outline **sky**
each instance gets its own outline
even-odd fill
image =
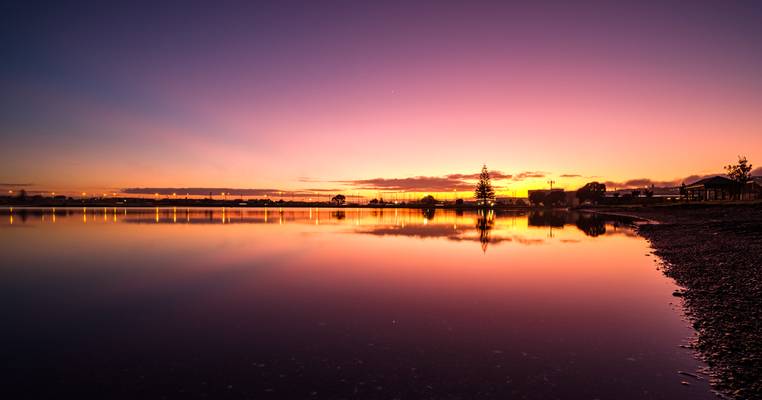
[[[758,168],[762,161],[762,4],[750,1],[678,2],[522,2],[363,2],[353,1],[65,2],[10,1],[0,7],[0,190],[115,192],[133,188],[247,188],[259,193],[277,190],[374,193],[382,191],[447,192],[468,191],[483,164],[492,170],[501,194],[521,194],[555,180],[555,187],[575,188],[595,179],[613,186],[668,185],[721,171],[743,154]]]

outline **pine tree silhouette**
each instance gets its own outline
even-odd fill
[[[482,205],[487,206],[490,201],[494,201],[495,197],[495,192],[493,188],[491,183],[491,179],[486,165],[483,166],[475,191],[474,196]]]

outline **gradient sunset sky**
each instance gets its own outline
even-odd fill
[[[0,186],[45,191],[114,191],[137,187],[250,188],[288,190],[388,190],[435,191],[468,190],[472,176],[485,163],[497,172],[502,193],[523,192],[553,179],[559,187],[575,188],[588,181],[674,183],[691,176],[718,173],[738,155],[746,155],[757,168],[762,161],[762,2],[603,2],[515,4],[508,2],[285,1],[269,2],[85,2],[2,2],[0,20]]]

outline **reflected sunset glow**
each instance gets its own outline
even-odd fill
[[[118,315],[113,322],[100,321],[92,328],[123,343],[124,351],[98,339],[86,345],[99,355],[73,363],[79,369],[110,368],[114,360],[128,369],[149,359],[162,364],[180,360],[178,380],[199,372],[216,382],[217,354],[232,351],[237,354],[218,370],[246,392],[259,393],[268,388],[293,395],[312,390],[339,395],[376,373],[377,386],[389,386],[395,377],[418,367],[423,388],[429,385],[435,393],[467,390],[455,381],[441,378],[468,371],[492,382],[502,382],[510,375],[512,384],[491,386],[496,394],[528,391],[552,396],[560,391],[599,396],[616,393],[618,398],[639,398],[622,383],[597,381],[612,368],[643,387],[658,387],[660,392],[704,398],[710,393],[699,383],[686,390],[675,382],[674,370],[689,370],[696,363],[689,352],[676,346],[692,334],[689,326],[679,318],[669,296],[676,286],[654,269],[648,244],[622,221],[566,212],[458,212],[451,210],[316,209],[166,208],[122,209],[46,209],[0,210],[15,220],[0,223],[0,237],[6,262],[0,272],[0,290],[28,313],[37,310],[44,319],[72,318],[81,321],[93,306],[143,311]],[[60,353],[44,343],[55,343],[82,348],[82,339],[63,324],[58,326],[56,342],[48,342],[46,331],[18,320],[16,329],[28,338],[21,346],[42,344],[49,355]],[[65,280],[66,286],[48,288],[45,298],[18,298],[7,290],[11,284],[21,294],[38,284]],[[314,363],[345,371],[347,385],[315,380],[322,368],[303,368]],[[240,374],[254,363],[267,365],[267,374],[254,378]],[[543,373],[554,385],[536,386]],[[279,383],[278,374],[292,376],[289,384]],[[152,371],[141,369],[150,382],[158,378]],[[122,323],[130,326],[128,338],[122,330]],[[155,342],[156,337],[184,340]],[[411,354],[428,354],[414,361]]]

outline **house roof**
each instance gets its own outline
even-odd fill
[[[685,186],[689,188],[694,187],[701,186],[706,187],[731,186],[735,184],[735,181],[721,176],[713,176],[715,177],[705,178],[689,184]]]

